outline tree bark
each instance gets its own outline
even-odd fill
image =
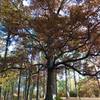
[[[23,99],[25,100],[26,98],[27,92],[28,80],[27,69],[25,73],[26,74],[25,77],[25,85],[23,93]]]
[[[45,98],[46,92],[46,74],[45,76],[46,72],[44,70],[43,75],[43,98]]]
[[[31,70],[29,70],[28,81],[27,85],[26,96],[25,100],[28,100],[29,92],[31,79]]]
[[[78,97],[78,94],[77,83],[75,71],[73,69],[74,77],[75,91],[76,97]]]
[[[53,69],[48,68],[47,71],[47,85],[46,96],[45,100],[54,100],[54,98],[56,95],[56,77],[55,79],[56,75],[55,70]]]
[[[20,100],[20,91],[21,79],[21,70],[19,76],[18,88],[18,99],[16,100]]]
[[[13,97],[14,91],[14,83],[12,81],[11,90],[11,96],[12,100],[14,100],[14,95]]]
[[[39,100],[39,73],[38,71],[37,78],[37,85],[36,83],[37,87],[36,96],[36,100]]]
[[[7,92],[5,90],[4,92],[4,100],[6,100],[6,96]]]
[[[68,69],[67,71],[65,67],[65,73],[66,77],[65,81],[66,79],[66,84],[65,82],[66,86],[66,98],[67,100],[70,96],[68,84]]]
[[[31,89],[30,88],[30,93],[29,100],[32,100],[33,96],[34,88],[35,88],[35,84],[33,82]]]
[[[2,92],[1,89],[2,91],[1,85],[0,87],[0,100],[1,100],[1,96]]]

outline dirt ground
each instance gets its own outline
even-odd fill
[[[82,98],[83,97],[78,98],[72,97],[68,99],[67,99],[64,97],[62,97],[61,100],[100,100],[100,98],[90,98],[86,97]],[[45,100],[43,99],[38,99],[41,100]],[[37,99],[32,99],[35,100]]]
[[[77,98],[72,97],[68,99],[62,98],[62,100],[100,100],[100,98],[90,98],[86,97],[82,98],[83,97]]]

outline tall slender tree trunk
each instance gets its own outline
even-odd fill
[[[55,86],[56,92],[56,98],[58,96],[57,85],[57,70],[55,70],[54,74],[55,80],[54,78],[55,82]]]
[[[21,72],[20,70],[19,77],[18,88],[18,99],[16,100],[20,100],[20,91],[21,79]]]
[[[0,85],[0,100],[1,100],[2,93],[1,89],[2,91],[2,87]]]
[[[6,97],[7,91],[4,91],[4,100],[6,100]]]
[[[45,98],[46,90],[46,74],[45,76],[46,72],[44,70],[43,75],[43,98]]]
[[[74,79],[75,89],[75,93],[78,98],[78,92],[77,83],[75,71],[73,70],[74,75]]]
[[[31,75],[31,71],[29,70],[28,83],[27,84],[26,95],[25,100],[28,100],[29,92],[30,87]]]
[[[37,85],[36,83],[37,87],[36,96],[36,100],[39,100],[39,73],[38,71],[37,78]]]
[[[35,85],[33,82],[31,89],[30,88],[30,93],[29,100],[32,100],[33,96],[33,93]]]
[[[10,96],[9,93],[11,91],[7,91],[7,95],[6,98],[7,96],[6,100],[10,100],[9,97]]]
[[[56,78],[55,71],[56,70],[48,68],[47,71],[47,85],[46,96],[45,100],[54,100],[54,98],[56,95],[56,81],[55,78],[56,80],[55,76]]]
[[[23,99],[25,100],[26,99],[27,89],[28,80],[27,69],[25,73],[26,74],[25,77],[25,85],[23,93]]]
[[[65,85],[66,83],[66,98],[68,99],[70,96],[68,84],[68,69],[67,71],[65,67],[65,74],[66,78],[65,76],[66,80],[65,78],[66,82]]]
[[[14,91],[14,83],[12,83],[11,90],[11,99],[14,100],[14,95],[13,97]]]
[[[69,87],[68,85],[69,89],[69,93],[70,93],[72,89],[71,80],[72,79],[71,75],[71,71],[70,68],[68,72],[69,80],[69,85],[68,83]]]

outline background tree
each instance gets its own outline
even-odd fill
[[[86,78],[88,79],[81,80],[79,83],[80,89],[79,88],[79,93],[80,97],[99,97],[100,91],[99,87],[98,89],[98,84],[96,80],[96,79],[91,78],[93,79],[89,78]],[[84,82],[85,82],[85,83],[84,84]]]

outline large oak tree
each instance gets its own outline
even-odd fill
[[[23,46],[26,50],[30,50],[27,48],[31,48],[31,53],[28,54],[34,58],[37,54],[39,57],[39,59],[43,59],[45,61],[39,61],[31,66],[35,65],[39,65],[39,70],[43,69],[47,69],[47,89],[46,96],[45,100],[53,100],[53,96],[54,96],[56,92],[55,83],[55,69],[66,68],[74,69],[74,70],[83,75],[88,75],[93,76],[98,75],[100,71],[96,71],[95,72],[94,67],[87,66],[89,65],[89,61],[87,60],[94,59],[99,59],[100,53],[100,1],[98,0],[82,0],[79,2],[76,0],[30,0],[30,4],[26,7],[23,3],[23,0],[1,0],[0,10],[0,19],[1,23],[5,26],[8,32],[8,35],[6,41],[6,47],[5,51],[4,60],[5,60],[3,65],[4,69],[8,68],[5,63],[7,61],[6,57],[8,48],[9,40],[17,36],[21,39],[19,44]],[[96,64],[100,63],[99,60]],[[99,70],[99,64],[97,67],[98,67]],[[14,68],[16,67],[12,67],[10,68]]]

